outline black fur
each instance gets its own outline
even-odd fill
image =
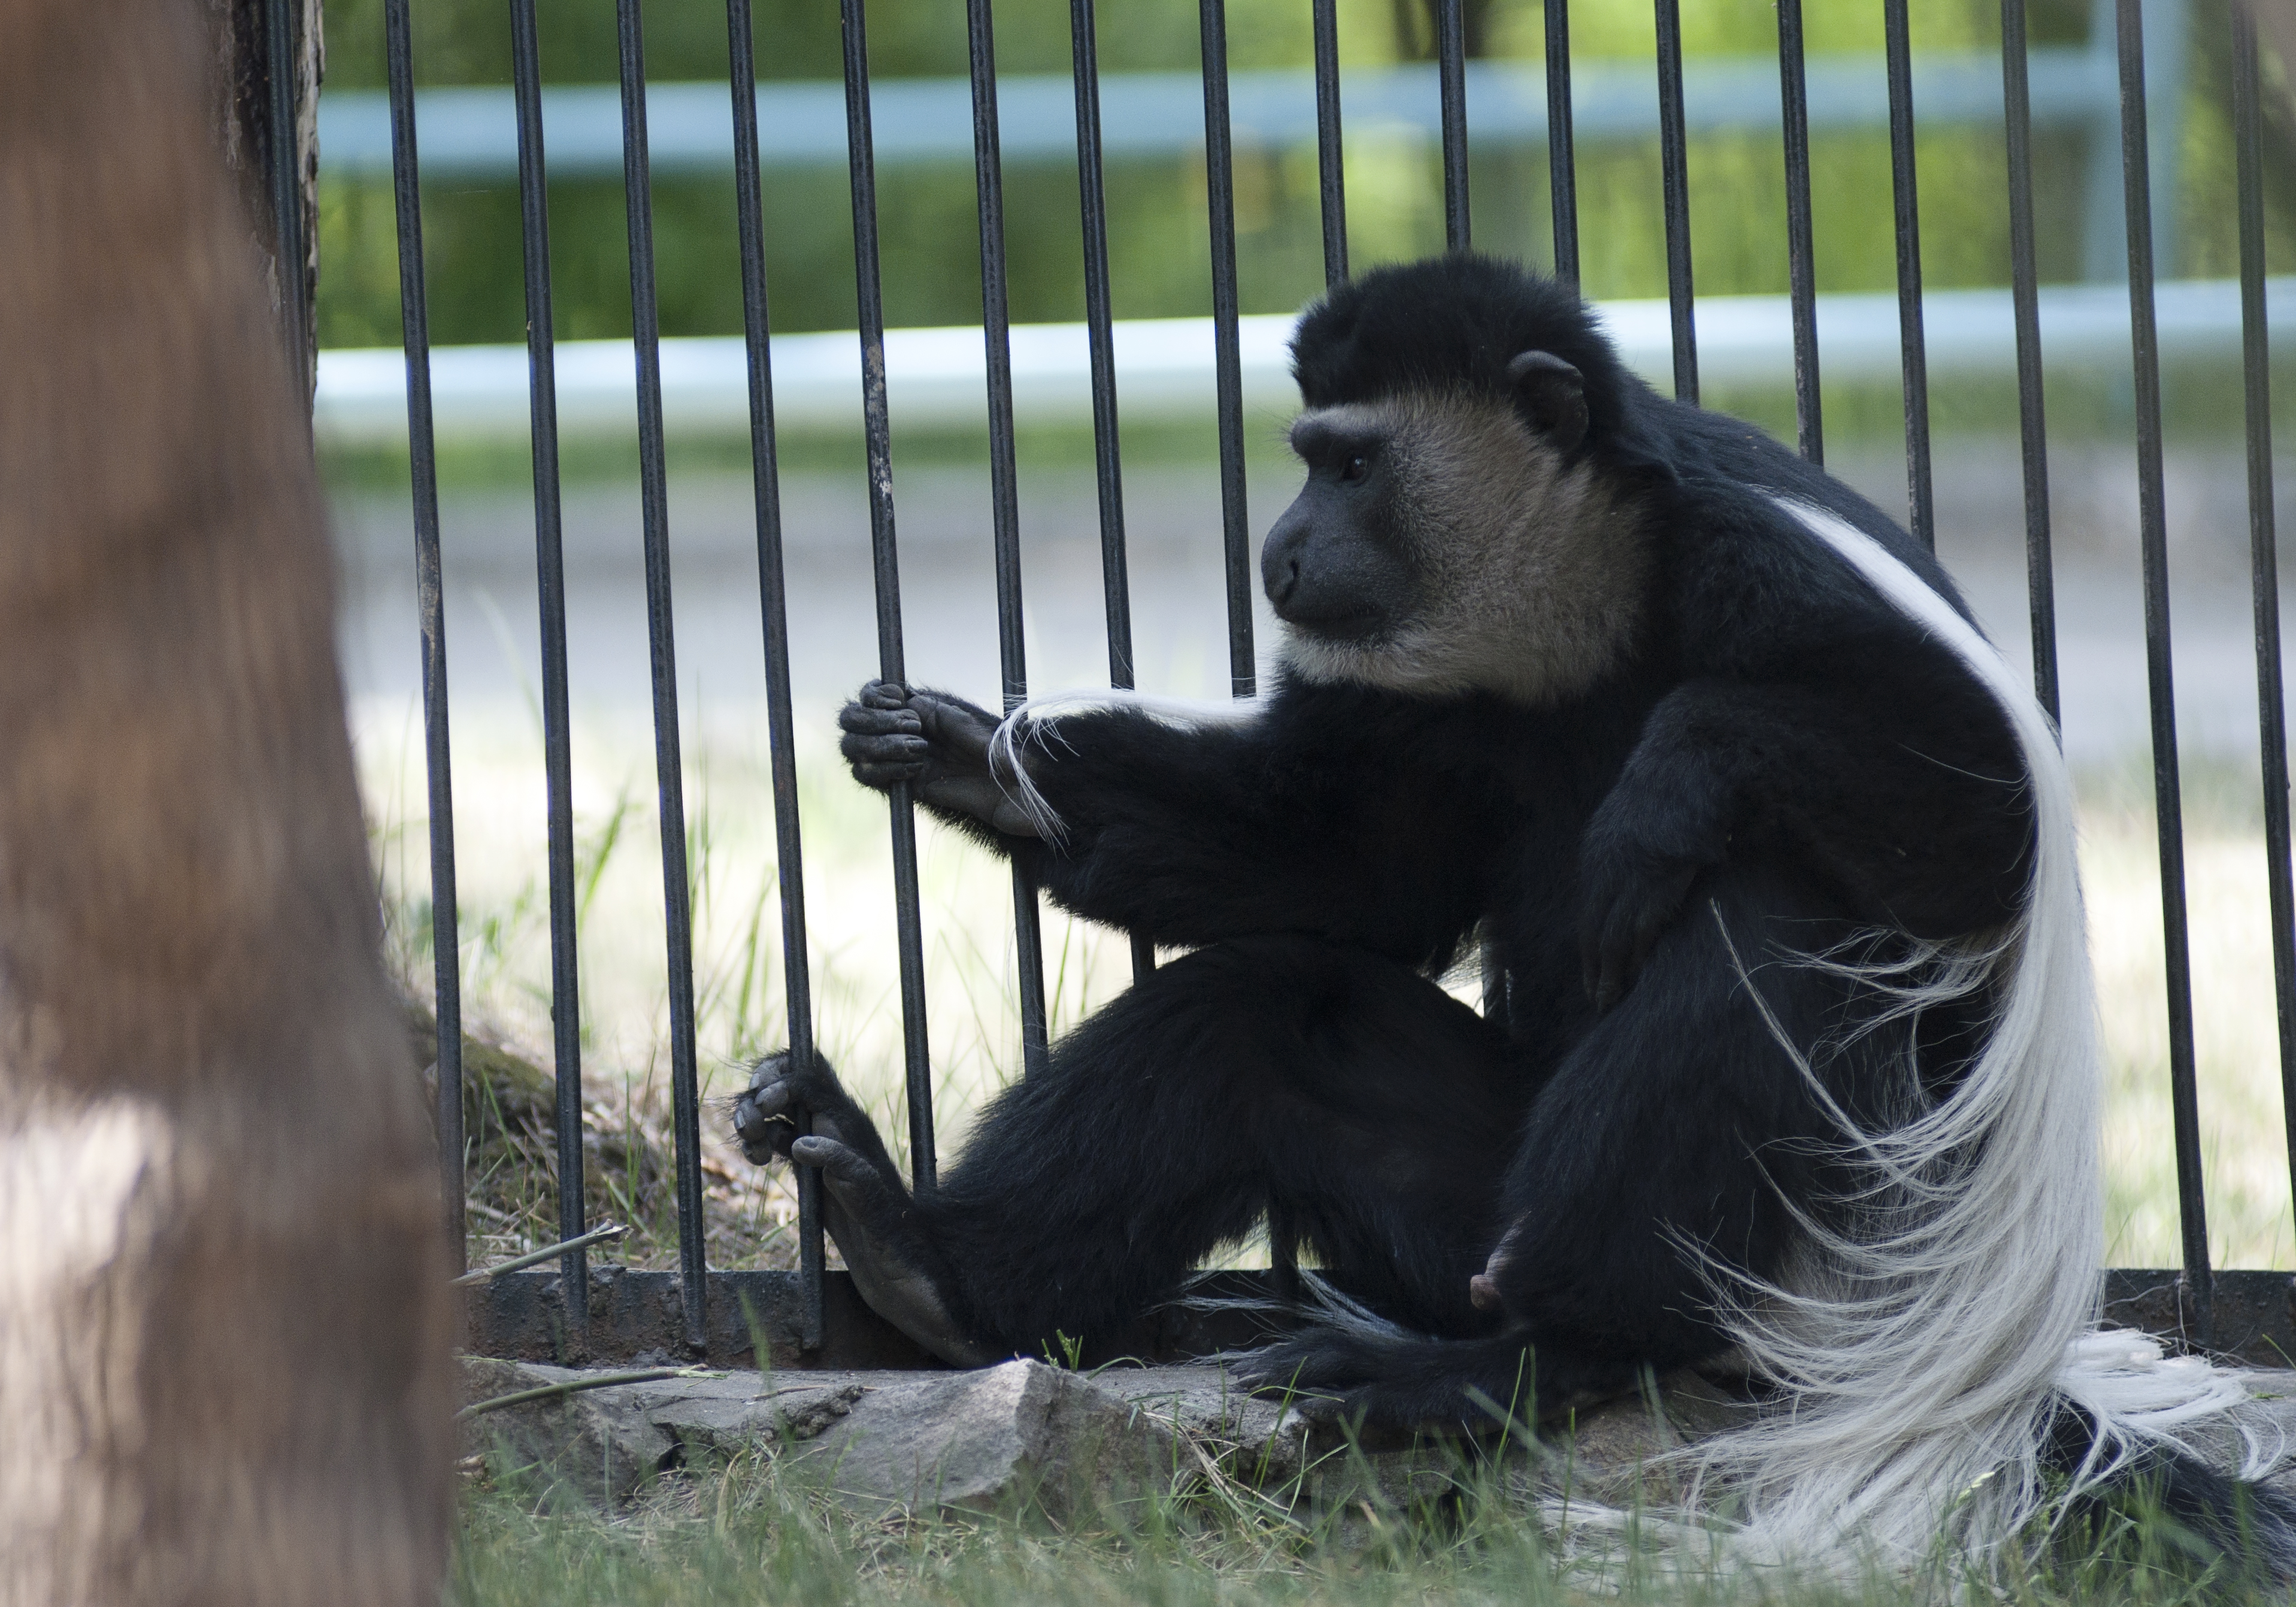
[[[1198,1259],[1280,1208],[1324,1262],[1423,1341],[1318,1332],[1267,1355],[1259,1376],[1332,1392],[1347,1411],[1396,1422],[1480,1419],[1486,1398],[1538,1413],[1712,1354],[1725,1343],[1690,1245],[1748,1274],[1777,1275],[1796,1242],[1795,1209],[1825,1218],[1855,1181],[1826,1155],[1838,1133],[1766,1023],[1742,973],[1849,1110],[1885,1120],[1938,1091],[1902,1084],[1904,1035],[1918,1031],[1931,1075],[1946,1078],[1981,1029],[1974,1014],[1886,1023],[1870,989],[1792,957],[1848,946],[1866,959],[1997,928],[2019,909],[2032,849],[2022,760],[2003,713],[1966,670],[1774,504],[1778,496],[1826,508],[1866,532],[1961,609],[1945,573],[1881,511],[1748,424],[1661,398],[1623,368],[1575,295],[1512,266],[1459,256],[1365,275],[1302,318],[1294,366],[1311,409],[1419,394],[1505,406],[1629,504],[1650,553],[1638,627],[1594,683],[1546,705],[1480,691],[1434,696],[1283,677],[1250,723],[1188,729],[1127,708],[1065,716],[1029,763],[1066,835],[1039,840],[986,783],[989,714],[940,694],[877,686],[846,711],[846,753],[869,783],[912,783],[930,808],[1029,867],[1066,908],[1191,953],[1152,974],[1055,1046],[1048,1070],[1000,1096],[934,1192],[910,1201],[872,1135],[845,1159],[889,1256],[932,1288],[966,1355],[1035,1354],[1057,1332],[1089,1340],[1171,1295]],[[824,1067],[796,1069],[771,1062],[736,1122],[756,1156],[788,1152],[789,1133],[763,1112],[809,1107],[866,1128]],[[1480,934],[1505,967],[1504,1007],[1487,1021],[1432,982]],[[1326,573],[1306,628],[1347,633],[1349,587],[1403,594],[1386,560]],[[1308,451],[1315,495],[1363,478],[1346,449],[1328,475]],[[1468,1280],[1487,1267],[1497,1309],[1471,1303]]]

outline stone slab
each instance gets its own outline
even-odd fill
[[[1216,1365],[1105,1369],[1088,1374],[1021,1359],[977,1371],[724,1372],[585,1390],[465,1419],[463,1448],[496,1475],[534,1478],[546,1500],[612,1506],[685,1459],[760,1453],[786,1459],[850,1507],[871,1513],[1037,1511],[1055,1519],[1095,1504],[1218,1480],[1251,1488],[1289,1504],[1324,1509],[1368,1499],[1400,1505],[1441,1493],[1468,1457],[1492,1454],[1438,1435],[1356,1440],[1241,1390]],[[1502,1451],[1515,1472],[1611,1504],[1674,1494],[1675,1464],[1659,1459],[1737,1421],[1751,1408],[1730,1379],[1674,1374],[1652,1394],[1607,1402],[1578,1413],[1535,1447],[1516,1439]],[[2267,1447],[2296,1447],[2296,1371],[2251,1373],[2252,1400],[2203,1441],[2216,1461],[2238,1463],[2242,1427]],[[465,1399],[473,1401],[590,1376],[553,1365],[470,1358],[464,1362]],[[2296,1469],[2272,1480],[2296,1494]]]

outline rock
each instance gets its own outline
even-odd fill
[[[487,1475],[496,1481],[532,1480],[545,1505],[559,1509],[570,1503],[605,1506],[620,1503],[677,1458],[678,1442],[670,1431],[652,1420],[644,1402],[625,1387],[581,1391],[464,1418],[460,1426],[458,1455],[482,1458]],[[549,1366],[467,1357],[463,1363],[464,1402],[480,1401],[585,1376],[580,1372]]]
[[[1311,1511],[1406,1511],[1446,1497],[1478,1451],[1440,1436],[1361,1442],[1234,1388],[1218,1366],[1106,1369],[1092,1376],[1021,1360],[972,1372],[713,1373],[597,1389],[490,1412],[464,1421],[463,1455],[482,1457],[488,1478],[534,1480],[545,1504],[619,1505],[655,1475],[692,1457],[766,1452],[861,1513],[1037,1512],[1058,1521],[1108,1502],[1207,1481],[1232,1481]],[[1591,1407],[1536,1448],[1511,1448],[1505,1480],[1528,1501],[1538,1488],[1624,1507],[1678,1496],[1680,1472],[1665,1455],[1742,1419],[1749,1406],[1741,1382],[1685,1373],[1666,1377],[1652,1399],[1634,1395]],[[2267,1444],[2296,1445],[2296,1372],[2251,1374],[2256,1399],[2236,1415]],[[472,1358],[464,1363],[465,1399],[479,1400],[586,1376],[570,1369]],[[2204,1448],[2226,1466],[2240,1461],[2235,1434],[2212,1436]],[[2296,1494],[2296,1471],[2272,1480]]]
[[[1562,1429],[1550,1429],[1543,1444],[1541,1475],[1551,1483],[1603,1504],[1628,1507],[1680,1499],[1685,1493],[1683,1465],[1666,1458],[1700,1439],[1742,1420],[1751,1407],[1731,1381],[1710,1379],[1687,1370],[1665,1376],[1652,1392],[1620,1397],[1579,1412]]]
[[[609,1387],[493,1411],[464,1421],[464,1454],[484,1454],[491,1477],[544,1476],[551,1497],[608,1505],[627,1499],[645,1479],[699,1451],[725,1455],[757,1448],[784,1458],[856,1510],[885,1513],[947,1509],[1015,1512],[1034,1508],[1054,1518],[1165,1487],[1190,1463],[1170,1425],[1088,1378],[1039,1363],[1016,1360],[980,1371],[710,1374]],[[537,1365],[472,1360],[465,1363],[465,1398],[476,1400],[581,1377],[578,1372]]]
[[[1116,1394],[1180,1438],[1209,1471],[1259,1487],[1279,1486],[1300,1476],[1309,1457],[1309,1426],[1302,1416],[1278,1403],[1243,1392],[1218,1365],[1108,1369],[1092,1375],[1095,1383]]]
[[[939,1508],[985,1512],[1036,1509],[1055,1519],[1170,1485],[1185,1465],[1180,1442],[1167,1425],[1090,1378],[1033,1361],[1015,1360],[976,1372],[880,1375],[903,1381],[863,1388],[842,1412],[833,1411],[814,1435],[790,1446],[795,1466],[816,1469],[825,1486],[851,1507],[891,1512]],[[792,1429],[798,1421],[779,1408]]]

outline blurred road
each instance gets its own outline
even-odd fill
[[[2109,763],[2147,751],[2148,726],[2133,454],[2077,447],[2052,460],[2060,657],[2068,750],[2082,764]],[[2258,745],[2243,471],[2236,453],[2171,452],[2168,478],[2177,714],[2185,753],[2237,760]],[[1227,663],[1216,470],[1140,464],[1125,475],[1136,657],[1142,687],[1186,695],[1224,695]],[[674,480],[670,504],[679,697],[689,731],[759,718],[763,665],[753,512],[746,477]],[[908,675],[994,704],[998,690],[988,479],[971,469],[897,467],[896,490]],[[515,706],[539,678],[531,503],[523,494],[449,494],[443,504],[451,688],[457,709]],[[860,480],[803,475],[784,482],[784,518],[795,690],[801,710],[823,716],[878,667],[865,503]],[[635,486],[570,489],[565,519],[571,697],[578,712],[639,714],[650,694],[639,511]],[[1021,507],[1029,674],[1037,690],[1107,684],[1096,501],[1088,469],[1023,476]],[[2013,443],[1943,439],[1935,453],[1939,545],[1986,627],[2014,661],[2029,662],[2021,482]],[[346,588],[342,643],[353,694],[411,699],[420,687],[409,517],[404,496],[340,496],[334,509]],[[1832,466],[1887,508],[1904,506],[1904,470],[1893,453],[1838,456]],[[1257,543],[1297,483],[1268,474],[1250,488],[1256,602]],[[2283,464],[2280,529],[2296,533],[2296,463]],[[1263,663],[1275,641],[1263,602],[1256,634]]]

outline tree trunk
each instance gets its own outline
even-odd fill
[[[425,1115],[381,964],[374,899],[333,652],[330,569],[304,408],[212,113],[218,95],[202,0],[0,0],[0,1604],[407,1604],[437,1600],[450,1513],[450,1304]]]
[[[269,0],[201,0],[214,50],[214,126],[225,160],[243,194],[250,230],[265,263],[273,310],[283,326],[300,324],[300,353],[309,385],[316,380],[318,240],[316,103],[324,68],[321,0],[285,0],[292,36],[288,53],[293,64],[295,116],[290,141],[299,199],[300,281],[282,275],[272,175],[280,142],[272,132]],[[292,292],[299,318],[291,318],[286,292]]]

